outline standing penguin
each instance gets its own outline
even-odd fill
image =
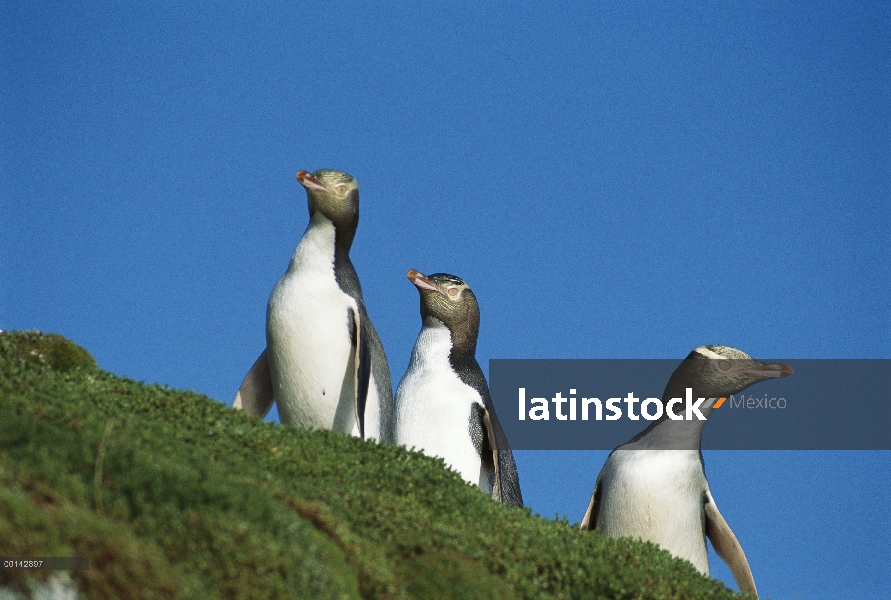
[[[419,290],[422,328],[413,350],[408,369],[396,391],[396,443],[421,450],[427,455],[441,457],[469,483],[477,485],[495,499],[509,505],[523,506],[517,470],[509,444],[496,416],[484,375],[475,358],[480,319],[478,304],[473,293],[464,281],[449,274],[434,274],[428,277],[411,269],[406,275]]]
[[[359,218],[359,186],[355,179],[343,172],[321,169],[312,174],[301,170],[296,177],[307,191],[310,222],[294,253],[287,269],[272,291],[267,308],[267,346],[245,377],[232,406],[262,418],[267,414],[273,402],[277,402],[281,422],[308,428],[331,429],[391,443],[394,438],[394,408],[388,363],[378,335],[366,311],[358,277],[349,257]]]
[[[710,539],[716,552],[728,565],[740,590],[757,594],[755,583],[743,550],[732,531],[718,510],[706,480],[700,444],[704,420],[675,420],[668,415],[684,416],[684,399],[707,398],[700,411],[706,418],[716,404],[715,400],[737,393],[760,381],[791,375],[792,369],[784,364],[765,364],[736,349],[724,346],[708,345],[694,349],[671,376],[662,397],[664,415],[624,445],[618,447],[611,453],[600,473],[581,525],[582,529],[598,529],[611,537],[631,537],[651,541],[678,557],[688,560],[704,575],[710,574],[705,537]]]

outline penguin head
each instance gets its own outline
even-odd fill
[[[478,303],[474,294],[468,285],[458,277],[449,274],[438,273],[427,276],[413,269],[407,272],[408,279],[418,288],[420,296],[420,310],[422,319],[425,323],[431,318],[436,319],[444,324],[450,331],[452,335],[453,351],[469,352],[471,356],[475,354],[480,318]]]
[[[350,243],[359,221],[359,184],[352,176],[340,171],[325,169],[320,169],[311,174],[302,170],[295,175],[297,179],[307,192],[309,212],[311,216],[318,212],[334,223],[337,228],[349,234]]]
[[[693,350],[671,376],[663,398],[682,397],[687,387],[692,388],[695,397],[715,398],[727,396],[738,393],[756,383],[768,379],[784,377],[794,373],[790,366],[780,363],[763,363],[754,359],[746,353],[732,347],[716,345],[704,345]]]

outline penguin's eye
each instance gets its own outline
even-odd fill
[[[454,287],[450,287],[447,291],[448,295],[453,297],[457,295],[459,292],[458,288]]]
[[[339,185],[335,187],[335,191],[340,195],[345,195],[348,189],[347,186],[343,185]]]
[[[725,360],[719,360],[717,363],[718,368],[722,371],[726,371],[730,369],[732,365],[731,364],[731,363]]]

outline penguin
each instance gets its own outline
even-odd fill
[[[412,268],[406,275],[419,291],[422,328],[412,352],[409,366],[396,391],[396,443],[442,459],[469,483],[476,485],[494,499],[508,505],[522,507],[523,503],[517,470],[511,450],[494,410],[486,380],[475,356],[480,320],[478,303],[470,287],[458,277],[441,273],[425,276]]]
[[[339,171],[320,169],[311,174],[302,170],[295,175],[307,193],[310,222],[292,257],[287,270],[274,287],[268,301],[266,325],[267,346],[245,377],[232,405],[262,419],[276,401],[281,422],[306,428],[330,429],[385,442],[394,440],[394,407],[388,362],[378,335],[366,310],[358,277],[349,257],[359,218],[359,186],[354,177]]]
[[[598,477],[581,525],[584,530],[599,530],[612,538],[627,537],[640,538],[657,544],[675,556],[690,561],[704,576],[709,574],[706,539],[710,539],[716,552],[728,565],[740,590],[757,595],[754,579],[742,547],[718,509],[706,479],[700,444],[704,420],[672,420],[668,415],[668,404],[674,399],[681,399],[681,404],[672,406],[672,413],[682,415],[685,398],[707,398],[700,411],[707,418],[719,399],[735,394],[760,381],[787,376],[793,372],[789,365],[761,363],[740,350],[726,346],[708,345],[695,348],[671,375],[662,397],[665,413],[642,432],[614,450],[609,456]]]

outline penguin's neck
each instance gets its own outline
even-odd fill
[[[451,347],[449,357],[449,361],[457,372],[459,365],[470,364],[476,364],[475,354],[476,346],[476,335],[469,335],[471,332],[459,328],[457,331],[447,325],[441,320],[433,316],[428,315],[424,319],[423,324],[424,328],[429,328],[437,330],[445,329],[448,333],[451,343]]]
[[[693,388],[695,393],[695,386],[681,382],[666,388],[662,400],[665,411],[662,417],[628,442],[619,447],[626,449],[666,449],[699,450],[701,445],[701,438],[704,425],[707,421],[698,419],[695,413],[691,414],[692,419],[686,420],[686,408],[687,404],[686,387]],[[673,398],[680,398],[682,402],[674,404],[672,411],[683,419],[671,420],[667,413],[667,405]],[[706,407],[707,400],[698,407],[699,412],[707,419],[712,411],[713,404]],[[698,399],[694,394],[691,402],[696,403]]]
[[[363,306],[361,289],[357,275],[349,257],[349,251],[353,236],[346,235],[344,230],[318,211],[312,213],[310,222],[293,255],[288,270],[291,273],[313,271],[321,269],[328,273],[332,268],[339,287],[359,302],[361,311]]]
[[[335,254],[341,254],[348,258],[349,253],[355,234],[355,229],[336,223],[327,217],[320,211],[316,210],[311,213],[310,217],[310,221],[304,234],[304,239],[312,233],[320,237],[324,236],[326,242],[332,249]]]
[[[654,423],[627,443],[619,447],[623,449],[691,450],[700,450],[702,430],[705,421],[695,420],[688,421],[684,420],[675,421],[665,418]]]
[[[432,369],[439,368],[444,364],[449,361],[452,348],[452,340],[450,331],[442,322],[434,318],[424,319],[423,325],[411,357],[411,365],[416,366],[424,365]]]

